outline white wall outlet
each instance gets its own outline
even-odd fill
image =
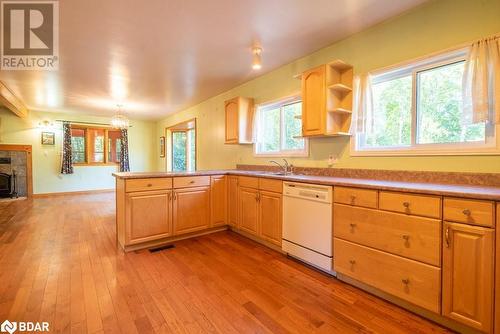
[[[333,154],[330,154],[328,160],[328,167],[333,167],[333,165],[338,163],[339,161],[338,162],[338,157]]]

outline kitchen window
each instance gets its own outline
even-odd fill
[[[72,160],[74,165],[103,165],[119,163],[119,159],[121,147],[121,134],[119,130],[103,128],[79,126],[72,125],[71,130]]]
[[[301,118],[302,112],[302,103],[299,97],[295,97],[283,99],[279,101],[258,106],[255,122],[256,122],[255,135],[255,155],[260,156],[308,156],[308,143],[307,139],[301,137],[302,131],[302,122]]]
[[[371,93],[372,109],[367,132],[355,134],[354,147],[354,154],[380,155],[403,154],[474,154],[496,149],[495,126],[484,123],[466,125],[462,123],[462,82],[467,48],[432,57],[371,75]]]

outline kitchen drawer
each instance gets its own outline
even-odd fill
[[[334,189],[334,202],[339,203],[352,205],[373,208],[377,208],[377,190],[361,189],[357,188],[339,187],[335,186]]]
[[[334,242],[334,269],[339,273],[343,274],[361,282],[376,288],[436,313],[440,313],[440,288],[441,270],[433,266],[404,258],[339,239],[335,237]]]
[[[127,179],[125,183],[125,188],[126,192],[144,191],[153,190],[157,190],[172,189],[172,178],[145,178],[143,179]]]
[[[440,267],[441,222],[440,220],[370,209],[350,206],[339,204],[334,204],[333,215],[334,229],[334,236],[346,240],[430,264]]]
[[[422,195],[410,194],[399,192],[393,192],[381,191],[379,195],[379,208],[383,210],[405,213],[405,214],[416,215],[434,218],[441,218],[441,198],[438,196]]]
[[[280,180],[276,180],[263,178],[259,178],[259,189],[262,190],[279,193],[282,193],[283,188],[282,181]]]
[[[173,182],[174,188],[184,188],[189,187],[206,186],[210,185],[210,176],[188,176],[186,177],[174,177]]]
[[[239,176],[238,186],[243,187],[258,189],[259,187],[259,179],[256,177]]]
[[[489,227],[494,227],[494,202],[481,200],[475,200],[451,198],[445,198],[443,210],[444,220],[464,223],[474,225],[479,225]]]

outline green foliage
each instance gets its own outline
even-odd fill
[[[172,171],[187,171],[186,150],[186,143],[187,137],[186,132],[173,132],[172,134],[173,146],[172,144],[173,152]]]
[[[72,136],[71,140],[72,152],[72,162],[75,163],[84,163],[85,161],[85,137],[78,137]]]

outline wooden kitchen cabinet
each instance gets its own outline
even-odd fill
[[[320,66],[309,70],[302,74],[302,136],[312,136],[323,135],[325,131],[326,107],[326,76],[325,65]]]
[[[210,187],[198,187],[178,189],[174,190],[173,195],[173,234],[176,235],[184,234],[206,229],[210,227]]]
[[[235,98],[225,101],[224,107],[225,113],[225,144],[250,144],[253,142],[252,137],[252,127],[254,107],[252,98],[236,97]]]
[[[306,71],[301,75],[302,87],[302,134],[304,137],[317,136],[348,136],[350,130],[352,110],[353,67],[350,65],[340,60],[335,60],[331,62]]]
[[[228,223],[230,226],[237,227],[238,225],[238,176],[228,176],[228,196],[227,200],[228,204]]]
[[[265,240],[281,247],[282,239],[282,194],[265,191],[260,191],[259,204],[260,236]]]
[[[211,201],[211,227],[217,226],[226,225],[227,198],[226,183],[226,176],[222,175],[217,176],[211,176],[211,187],[210,191]]]
[[[148,241],[171,236],[172,234],[172,221],[171,216],[172,190],[164,190],[162,191],[152,191],[128,193],[126,196],[126,212],[125,216],[126,224],[126,238],[125,242],[128,244],[135,244]]]
[[[469,326],[485,332],[490,332],[492,327],[494,263],[494,230],[492,229],[456,223],[445,222],[443,234],[443,270],[442,303],[443,315]]]
[[[258,199],[259,193],[258,189],[249,188],[243,187],[239,187],[239,200],[238,198],[239,205],[239,223],[238,225],[240,229],[248,233],[255,235],[259,235],[259,203]]]

